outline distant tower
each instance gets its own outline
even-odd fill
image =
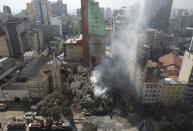
[[[105,20],[108,20],[112,18],[113,13],[111,8],[107,8],[106,11],[105,16]]]
[[[53,53],[53,62],[52,77],[53,87],[54,91],[64,92],[64,87],[62,79],[61,71],[61,67],[58,65],[56,58],[54,50]]]
[[[49,23],[49,16],[51,16],[51,5],[49,1],[47,0],[33,0],[33,4],[35,16],[35,20],[41,24],[45,24],[48,25]]]
[[[52,14],[55,16],[60,16],[67,15],[67,4],[63,4],[63,1],[61,0],[56,1],[58,2],[52,3],[51,7],[52,9]]]
[[[3,10],[4,16],[8,18],[12,17],[12,13],[10,7],[8,6],[3,6]]]

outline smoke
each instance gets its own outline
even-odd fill
[[[133,5],[127,8],[122,8],[121,14],[119,14],[123,16],[118,16],[116,22],[117,22],[121,25],[116,29],[115,28],[114,37],[115,39],[112,40],[112,46],[108,47],[111,51],[110,52],[112,53],[112,57],[107,54],[105,58],[102,60],[101,64],[96,67],[95,68],[93,72],[92,71],[91,81],[94,85],[95,89],[94,89],[96,97],[97,96],[103,95],[106,91],[115,91],[115,92],[124,94],[127,98],[135,96],[138,92],[136,89],[136,84],[138,80],[137,77],[138,76],[137,72],[140,73],[142,72],[136,70],[142,70],[145,64],[144,55],[144,51],[143,47],[146,40],[145,36],[146,34],[144,27],[144,19],[142,14],[143,6],[143,2],[141,2]]]

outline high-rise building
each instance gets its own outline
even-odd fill
[[[112,18],[113,13],[111,8],[107,8],[105,14],[105,20],[108,20]]]
[[[78,25],[79,32],[81,32],[81,9],[77,9],[77,13]]]
[[[106,35],[105,29],[105,25],[104,18],[99,7],[99,3],[98,2],[94,2],[94,0],[81,0],[81,7],[82,25],[82,30],[83,38],[82,42],[83,48],[83,65],[85,66],[89,66],[89,64],[91,68],[95,66],[100,63],[105,53],[105,33]]]
[[[156,61],[157,61],[159,57],[163,55],[164,39],[164,32],[160,31],[156,29],[148,29],[147,34],[148,34],[147,38],[148,36],[148,43],[150,47],[150,59],[152,59]]]
[[[44,37],[43,35],[44,39],[44,41],[47,45],[49,42],[50,41],[54,40],[54,37],[59,37],[60,35],[60,29],[59,25],[42,25],[41,24],[40,29],[43,33]]]
[[[3,6],[3,10],[4,16],[8,18],[12,17],[12,13],[10,7],[8,6]]]
[[[67,4],[63,4],[63,1],[62,0],[58,0],[57,2],[52,3],[51,7],[52,9],[52,14],[56,16],[68,15],[67,14]]]
[[[40,24],[44,24],[48,25],[49,23],[49,17],[50,17],[52,12],[51,11],[51,3],[47,0],[33,0],[33,4],[34,8],[35,18],[36,22],[39,22]]]
[[[50,21],[51,25],[58,25],[60,29],[60,35],[62,35],[62,21],[60,16],[56,16],[54,17],[50,17]]]
[[[105,16],[105,8],[101,7],[100,9],[103,16],[104,18]]]
[[[24,53],[25,52],[24,45],[26,43],[22,43],[21,33],[22,34],[24,32],[28,31],[30,28],[30,24],[28,20],[24,19],[13,18],[15,19],[11,19],[6,22],[6,32],[9,39],[8,46],[10,56],[14,57],[18,57]]]
[[[124,7],[117,11],[114,16],[112,25],[113,27],[113,39],[123,42],[123,45],[127,47],[124,48],[128,48],[126,53],[125,56],[128,55],[128,57],[123,61],[127,61],[129,73],[129,81],[133,84],[132,87],[135,88],[136,93],[139,98],[143,97],[142,96],[144,79],[145,77],[145,70],[146,62],[148,58],[149,54],[148,46],[146,43],[147,36],[146,35],[147,29],[147,25],[139,23],[138,24],[139,16],[139,9],[140,9],[138,5],[134,5],[129,7]],[[138,35],[136,35],[131,37],[129,37],[125,35],[121,33],[125,33],[132,34],[134,33]],[[128,32],[121,32],[126,29],[127,29]]]
[[[193,38],[189,49],[189,50],[185,52],[183,59],[182,65],[179,76],[178,80],[187,82],[188,84],[187,91],[185,95],[185,99],[190,102],[193,102],[193,60],[192,62],[193,56],[193,52],[192,54],[193,48]]]
[[[183,81],[178,81],[175,79],[170,78],[166,78],[164,79],[160,82],[162,85],[161,95],[160,98],[160,103],[167,105],[175,104],[180,101],[184,102],[184,98],[186,93],[187,87],[187,83]]]
[[[146,17],[146,20],[148,24],[150,27],[151,28],[157,29],[160,30],[167,32],[169,27],[168,28],[169,24],[169,20],[172,6],[173,0],[145,0],[144,7],[144,13]]]

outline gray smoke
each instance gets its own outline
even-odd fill
[[[99,96],[103,94],[108,90],[112,91],[116,91],[126,95],[128,98],[131,97],[136,96],[137,91],[136,90],[135,85],[136,87],[136,69],[137,65],[141,65],[145,64],[143,58],[144,56],[143,51],[144,42],[146,42],[146,36],[145,38],[146,33],[144,28],[143,30],[144,24],[144,19],[142,13],[143,2],[141,3],[137,3],[127,8],[123,8],[123,9],[125,13],[124,22],[122,26],[120,26],[121,28],[115,35],[116,39],[113,39],[111,47],[109,47],[111,51],[110,52],[112,53],[112,57],[107,55],[103,60],[102,63],[95,68],[92,74],[91,80],[95,86],[95,96]]]

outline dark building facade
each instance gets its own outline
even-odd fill
[[[54,40],[54,37],[59,37],[60,35],[60,29],[59,25],[42,25],[41,24],[40,29],[43,33],[44,40],[46,44],[50,43],[48,42]]]
[[[21,35],[24,31],[25,32],[30,29],[30,24],[28,20],[26,19],[19,19],[15,18],[13,19],[9,19],[6,23],[6,31],[9,41],[8,43],[7,41],[9,53],[11,57],[16,57],[16,58],[21,56],[24,53],[25,49],[23,47],[24,43],[22,43],[21,39]]]
[[[147,24],[148,22],[149,27],[160,30],[167,32],[169,27],[169,20],[172,6],[173,0],[145,0],[144,7],[144,13],[146,18]]]

